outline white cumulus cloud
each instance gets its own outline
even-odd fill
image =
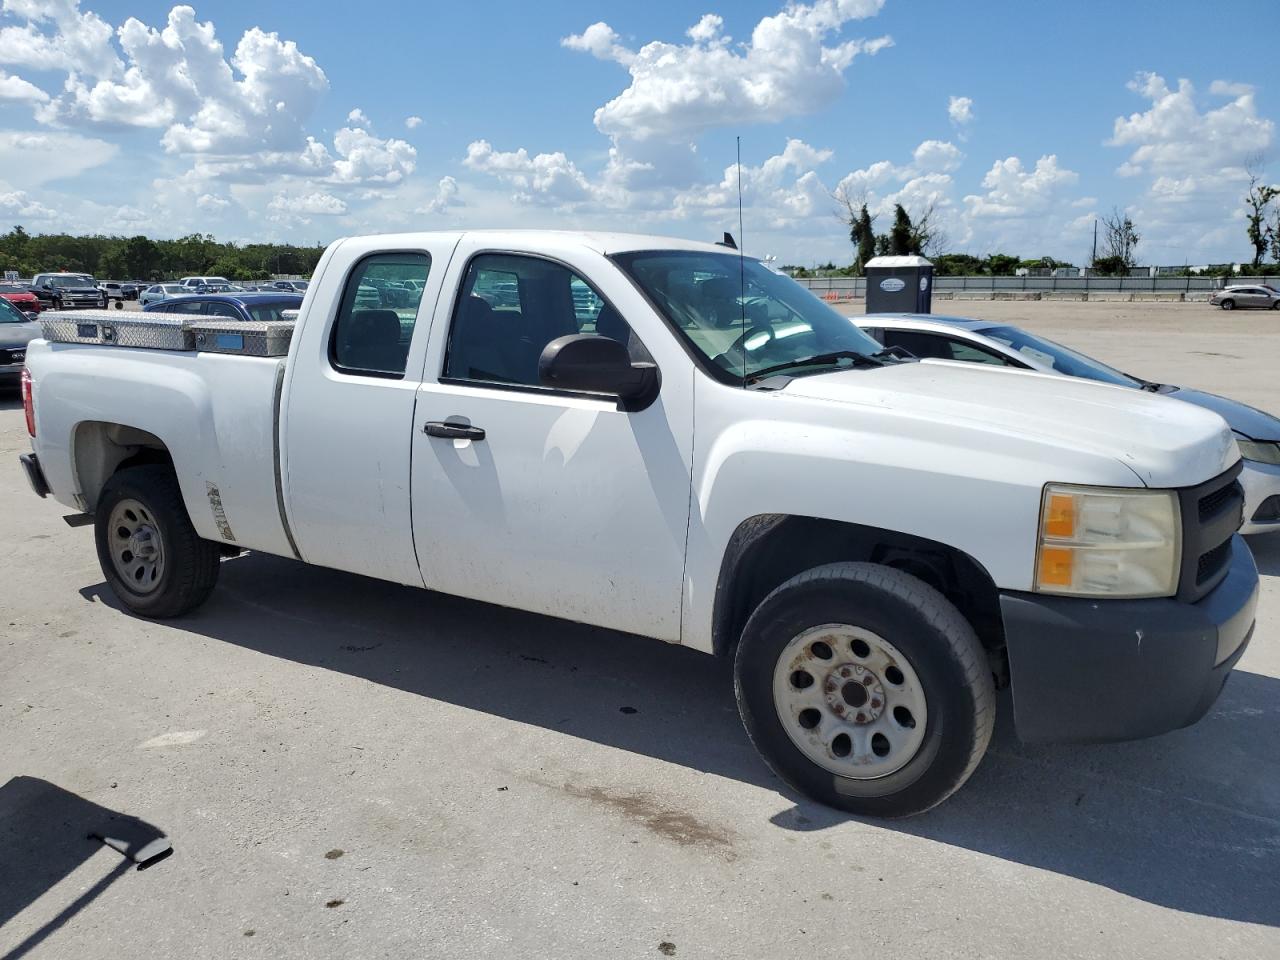
[[[691,139],[711,128],[744,123],[771,122],[814,111],[832,103],[845,89],[844,74],[858,54],[872,54],[893,43],[890,38],[840,40],[838,34],[848,22],[878,13],[884,0],[818,0],[810,4],[791,4],[777,14],[759,20],[748,42],[736,44],[722,32],[722,18],[708,14],[687,32],[690,43],[649,42],[635,51],[623,45],[615,31],[606,22],[594,23],[581,33],[562,39],[563,45],[624,66],[630,72],[630,86],[595,112],[596,128],[609,135],[638,141],[653,138],[673,140]]]
[[[412,115],[405,119],[404,123],[405,127],[412,130],[422,125],[424,119],[420,116]]]
[[[37,86],[18,76],[7,74],[4,70],[0,70],[0,102],[13,102],[44,103],[50,99],[48,94]]]
[[[965,127],[973,120],[973,101],[970,97],[952,95],[949,99],[948,112],[950,120],[955,127]]]
[[[461,205],[458,183],[452,176],[444,176],[438,182],[434,197],[426,203],[414,210],[415,213],[428,215],[445,213],[448,209]]]
[[[332,216],[344,214],[348,211],[347,204],[339,198],[326,193],[316,192],[305,195],[293,196],[278,194],[268,203],[268,209],[277,214],[301,216],[312,215]]]

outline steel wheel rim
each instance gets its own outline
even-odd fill
[[[774,703],[778,718],[792,742],[808,759],[830,773],[851,779],[868,780],[889,776],[906,766],[921,748],[927,725],[927,702],[920,679],[906,657],[889,642],[870,630],[847,624],[827,624],[808,629],[791,640],[778,656],[773,679]]]
[[[165,561],[164,546],[157,521],[147,507],[135,499],[123,499],[112,508],[108,525],[110,555],[116,572],[132,593],[149,594],[158,588],[163,577]]]

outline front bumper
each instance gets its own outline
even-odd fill
[[[1272,498],[1280,498],[1280,466],[1252,461],[1244,461],[1244,468],[1238,478],[1245,493],[1244,522],[1239,532],[1246,534],[1256,534],[1280,530],[1280,510],[1276,509],[1277,500]]]
[[[1119,600],[1061,597],[1019,592],[1002,592],[1001,606],[1010,665],[1016,727],[1020,738],[1028,742],[1098,742],[1139,739],[1187,726],[1199,720],[1215,702],[1229,673],[1243,653],[1254,631],[1259,576],[1251,554],[1241,537],[1235,535],[1228,574],[1214,590],[1193,604],[1171,598]]]

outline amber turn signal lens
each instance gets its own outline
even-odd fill
[[[1075,529],[1075,499],[1072,495],[1055,493],[1050,495],[1045,520],[1044,535],[1053,538],[1070,540],[1074,537]]]
[[[1038,579],[1039,583],[1056,586],[1068,586],[1072,583],[1074,551],[1070,548],[1043,546],[1040,552],[1039,574]]]

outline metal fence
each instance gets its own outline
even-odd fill
[[[1118,294],[1149,293],[1174,295],[1199,294],[1207,296],[1225,285],[1252,285],[1269,284],[1280,287],[1280,278],[1239,276],[1226,283],[1219,277],[1044,277],[940,276],[934,278],[934,292],[940,294],[971,292],[976,294],[1006,292],[1089,294]],[[800,283],[824,299],[842,300],[865,297],[866,279],[861,277],[799,278]]]

